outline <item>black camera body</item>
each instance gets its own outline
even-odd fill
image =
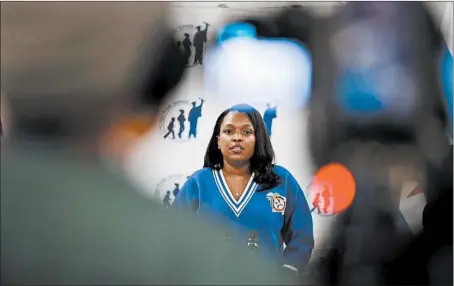
[[[345,142],[353,140],[363,141],[368,140],[390,144],[407,144],[416,146],[428,160],[436,160],[429,155],[434,152],[434,146],[445,152],[449,145],[445,132],[448,122],[448,114],[441,88],[439,70],[439,59],[442,49],[442,37],[422,3],[388,3],[350,3],[340,8],[338,12],[331,17],[317,21],[313,25],[311,41],[313,61],[313,78],[312,95],[309,107],[309,133],[310,149],[315,164],[319,167],[332,161],[337,148]]]

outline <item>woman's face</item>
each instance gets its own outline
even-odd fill
[[[251,121],[246,113],[230,112],[225,116],[221,125],[220,132],[218,139],[218,145],[224,158],[229,162],[236,163],[244,162],[244,163],[248,162],[253,155],[255,150],[255,141],[256,143],[255,131]]]

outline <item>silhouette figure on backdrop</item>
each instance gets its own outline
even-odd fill
[[[201,26],[196,27],[197,31],[194,36],[193,43],[195,48],[195,52],[194,65],[198,63],[197,62],[201,65],[203,65],[203,60],[204,46],[207,41],[207,32],[209,25],[208,23],[204,22],[205,26],[205,30],[201,30]]]
[[[166,195],[164,197],[162,201],[164,206],[169,207],[170,207],[171,203],[170,204],[171,199],[170,197],[171,193],[170,191],[166,191]]]
[[[321,213],[320,204],[320,193],[317,193],[312,203],[313,207],[313,210],[312,208],[311,212],[315,210],[316,209],[319,214]]]
[[[187,33],[185,33],[184,36],[185,37],[183,41],[183,45],[186,56],[186,64],[189,64],[189,58],[191,57],[192,51],[191,53],[191,48],[192,44],[189,38],[190,35]]]
[[[164,139],[166,139],[171,133],[174,140],[175,138],[174,126],[175,124],[175,117],[172,117],[170,122],[168,126],[168,133],[164,135]]]
[[[272,135],[272,128],[273,120],[277,117],[276,106],[276,104],[273,108],[272,105],[269,103],[267,103],[267,108],[265,111],[263,116],[264,122],[266,126],[269,137],[270,136]]]
[[[323,211],[326,215],[328,213],[328,209],[331,204],[331,199],[330,201],[331,195],[331,193],[328,187],[326,185],[323,190],[322,195],[324,203]]]
[[[202,109],[204,102],[202,98],[199,106],[196,106],[196,102],[192,102],[192,107],[190,111],[189,110],[188,120],[190,123],[190,128],[188,138],[191,138],[192,135],[195,139],[197,136],[197,128],[198,120],[202,115]]]
[[[174,183],[175,187],[173,191],[174,198],[175,197],[176,197],[180,191],[179,185],[178,183]]]
[[[176,44],[177,49],[181,52],[184,53],[186,53],[185,49],[181,41],[177,41]]]
[[[178,138],[182,139],[182,133],[184,132],[185,128],[186,117],[184,115],[184,110],[182,109],[180,109],[180,114],[177,118],[177,119],[179,123],[179,129]]]

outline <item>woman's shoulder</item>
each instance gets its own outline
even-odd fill
[[[194,172],[188,179],[197,179],[202,178],[212,173],[212,169],[208,167],[206,167],[201,169],[200,169]]]
[[[273,168],[274,171],[279,177],[284,178],[292,175],[289,170],[288,170],[282,166],[278,165],[274,165]]]
[[[298,189],[300,185],[296,179],[290,171],[283,167],[278,165],[275,165],[273,168],[275,173],[281,178],[281,183],[285,185],[290,185],[296,187],[295,189]]]

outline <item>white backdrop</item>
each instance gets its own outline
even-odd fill
[[[145,195],[162,201],[167,191],[173,192],[176,183],[181,187],[187,177],[203,166],[203,160],[206,148],[216,119],[221,112],[230,106],[221,103],[204,89],[202,83],[203,68],[199,65],[188,67],[183,82],[175,92],[162,110],[168,114],[161,116],[164,120],[161,130],[148,134],[136,146],[128,163],[128,170],[133,180]],[[304,191],[311,180],[314,171],[309,158],[306,130],[307,126],[306,112],[287,109],[278,106],[277,117],[274,121],[272,133],[272,142],[276,155],[276,163],[285,167],[292,173]],[[285,2],[241,3],[243,2],[228,3],[229,9],[217,7],[222,3],[208,2],[182,2],[174,4],[172,21],[175,28],[186,25],[193,28],[185,28],[188,33],[194,32],[197,25],[204,27],[203,22],[210,23],[207,37],[209,43],[215,36],[215,30],[229,19],[240,17],[246,15],[268,13],[279,6],[289,5]],[[187,141],[189,122],[186,123],[183,139],[163,139],[170,117],[177,117],[180,109],[184,109],[186,118],[192,102],[196,100],[200,104],[200,97],[205,100],[202,110],[202,116],[198,121],[198,130],[197,139],[192,138]],[[413,190],[416,182],[409,182],[402,195],[401,209],[411,228],[417,230],[421,224],[421,214],[425,201],[423,196],[419,195],[406,199],[406,195]],[[321,246],[327,237],[329,228],[333,221],[333,217],[324,217],[313,213],[316,248]],[[342,3],[316,2],[310,3],[315,12],[323,13],[329,13],[334,6]],[[266,102],[259,102],[253,105],[263,114],[266,108]],[[175,120],[175,137],[177,135],[179,127]],[[189,38],[193,40],[193,33]],[[169,200],[173,200],[172,194]]]

